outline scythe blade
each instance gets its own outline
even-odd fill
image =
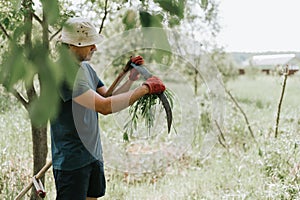
[[[160,94],[158,94],[158,96],[161,101],[166,113],[168,129],[168,133],[169,133],[171,128],[172,122],[172,117],[173,119],[171,107],[169,102],[165,94],[163,93]],[[133,63],[131,63],[131,66],[135,68],[143,77],[145,79],[147,79],[153,76],[143,65],[137,65]]]

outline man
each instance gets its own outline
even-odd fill
[[[103,166],[102,150],[100,138],[100,131],[98,123],[98,112],[104,115],[120,111],[132,104],[141,97],[146,94],[160,93],[164,91],[165,87],[161,80],[156,77],[149,78],[145,83],[133,90],[129,90],[133,82],[140,77],[135,69],[130,70],[129,79],[114,92],[112,96],[107,95],[107,89],[98,77],[93,69],[88,63],[96,49],[95,44],[101,40],[101,37],[89,20],[80,18],[73,18],[68,20],[63,28],[60,40],[75,56],[78,61],[78,72],[72,87],[68,87],[68,84],[63,84],[60,90],[61,101],[60,102],[60,109],[55,119],[51,120],[51,139],[53,170],[57,193],[56,200],[72,200],[96,199],[104,195],[106,185]],[[140,55],[131,59],[124,69],[128,71],[130,62],[137,64],[143,64],[144,60]]]

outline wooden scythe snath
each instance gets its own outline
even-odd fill
[[[46,194],[46,193],[43,186],[39,180],[40,178],[44,176],[44,175],[47,171],[52,165],[52,161],[48,161],[41,170],[37,173],[23,190],[16,196],[14,200],[20,200],[30,189],[33,185],[36,189],[36,191],[39,197],[44,198]]]

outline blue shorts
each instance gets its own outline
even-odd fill
[[[54,175],[57,194],[56,200],[86,200],[86,197],[95,197],[93,198],[101,197],[105,195],[106,183],[104,174],[103,163],[99,161],[96,161],[82,168],[71,171],[55,170],[54,168],[53,173]]]

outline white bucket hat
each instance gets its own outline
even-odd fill
[[[101,42],[103,38],[103,36],[99,34],[96,30],[96,29],[88,19],[76,17],[77,18],[71,18],[67,20],[65,26],[63,27],[61,35],[58,41],[64,43],[71,44],[78,47],[82,47],[92,45]]]

